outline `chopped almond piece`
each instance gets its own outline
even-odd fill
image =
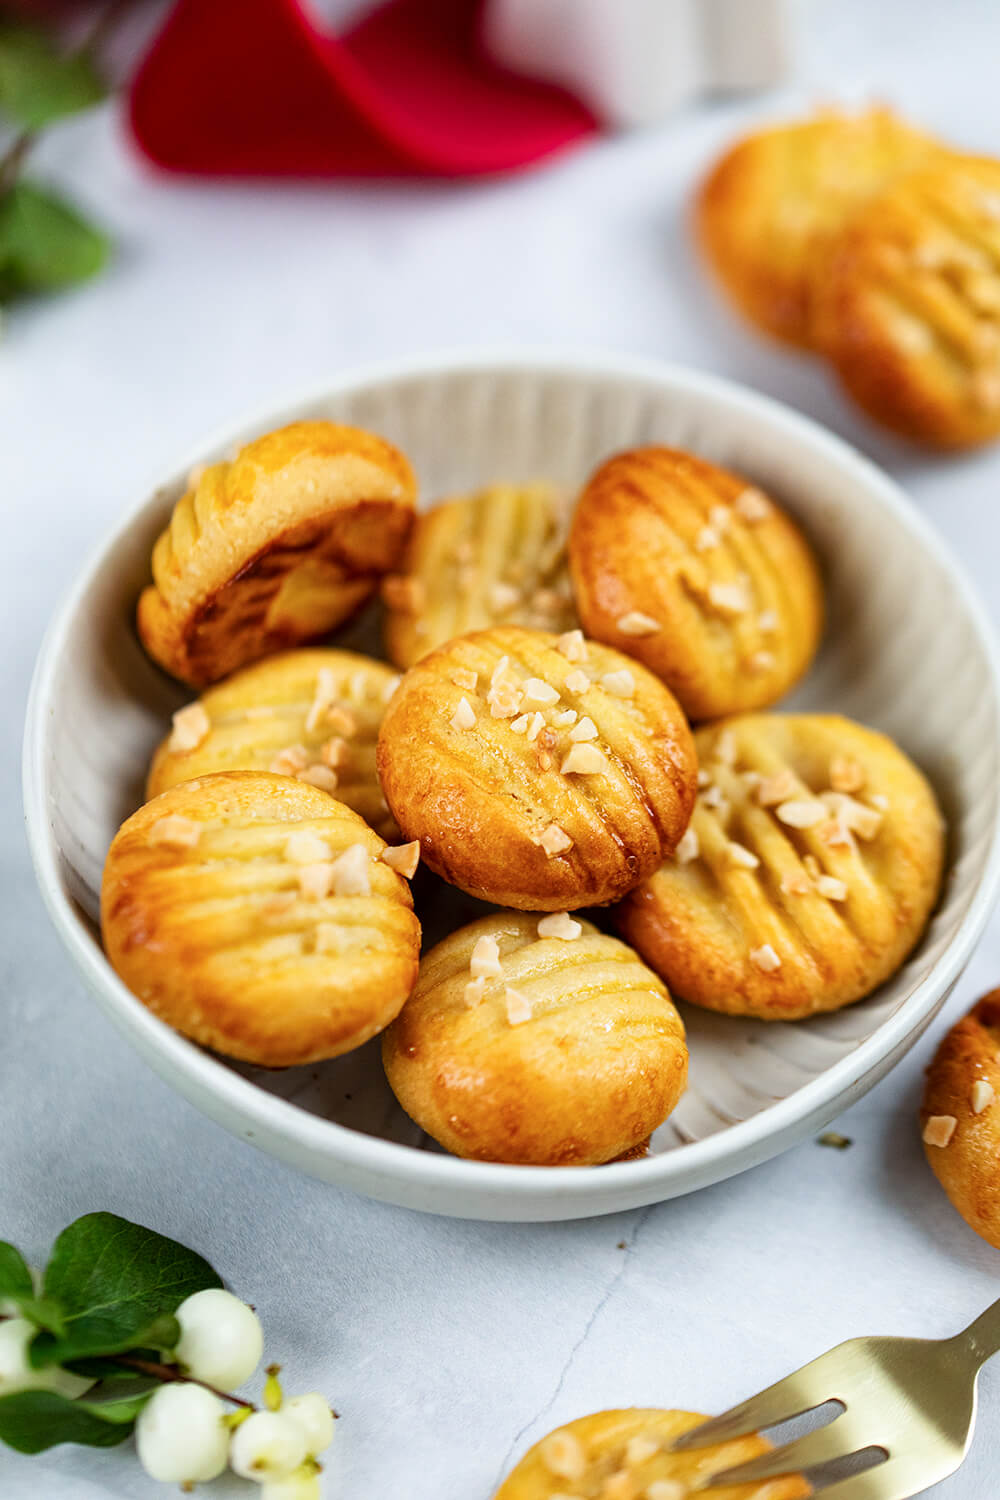
[[[725,728],[717,737],[713,749],[714,757],[724,765],[733,766],[737,758],[737,746],[735,736],[731,730]]]
[[[760,865],[760,860],[753,852],[737,841],[730,841],[727,846],[727,857],[731,863],[745,869],[750,870],[756,869]]]
[[[201,830],[197,823],[178,814],[170,814],[157,819],[150,828],[148,840],[151,845],[164,847],[177,850],[194,847],[199,841]]]
[[[552,706],[559,700],[559,691],[543,680],[535,677],[529,677],[522,684],[523,698],[526,707],[533,708]]]
[[[553,762],[553,753],[558,743],[558,738],[554,730],[547,727],[541,730],[535,743],[536,760],[539,770],[545,772],[551,769]]]
[[[537,928],[538,936],[542,938],[556,938],[566,941],[572,941],[580,937],[583,929],[580,922],[570,917],[568,912],[558,912],[547,915],[539,920]]]
[[[284,914],[295,904],[297,897],[293,892],[283,891],[272,894],[263,901],[259,908],[260,914],[266,918],[276,917]]]
[[[795,799],[780,803],[776,809],[776,817],[787,826],[800,829],[809,828],[826,819],[828,812],[821,801],[810,799]]]
[[[699,857],[700,851],[700,843],[697,834],[693,828],[689,827],[680,838],[675,849],[675,857],[678,863],[685,864],[693,861]]]
[[[996,1097],[994,1087],[987,1080],[977,1080],[972,1087],[971,1096],[971,1106],[974,1114],[981,1114],[992,1105]]]
[[[339,705],[334,705],[327,710],[326,717],[326,724],[338,735],[349,738],[356,735],[358,727],[357,720],[351,711]]]
[[[564,684],[565,689],[571,693],[578,694],[586,692],[592,685],[591,680],[586,673],[579,669],[575,669],[566,676]]]
[[[337,695],[335,675],[330,667],[323,667],[318,670],[314,697],[305,724],[306,730],[310,733],[316,729],[322,721],[324,715],[333,703]]]
[[[284,844],[284,858],[291,863],[304,865],[330,861],[332,857],[332,852],[327,841],[310,829],[298,829],[290,834]]]
[[[815,856],[810,853],[806,853],[803,857],[803,864],[806,872],[810,877],[814,881],[819,879],[823,873],[819,862]]]
[[[790,771],[784,769],[774,775],[762,778],[756,788],[756,800],[761,807],[773,806],[794,798],[799,790],[797,781]]]
[[[450,721],[450,726],[455,729],[461,731],[469,730],[475,726],[476,718],[475,712],[465,696],[462,696]]]
[[[823,843],[832,848],[853,848],[853,841],[851,832],[840,818],[834,817],[817,827],[817,833]]]
[[[627,1467],[638,1467],[646,1463],[660,1451],[661,1445],[659,1441],[647,1434],[635,1434],[628,1442],[625,1451],[625,1462]]]
[[[399,846],[387,846],[382,853],[382,862],[407,879],[411,879],[415,873],[419,863],[420,855],[420,840],[415,840]]]
[[[703,767],[699,767],[697,774],[697,783],[698,787],[704,789],[712,784],[712,777],[710,772]]]
[[[743,582],[722,582],[716,581],[709,584],[707,592],[709,601],[718,612],[725,615],[739,615],[745,613],[750,607],[748,589]]]
[[[781,967],[781,959],[771,944],[763,944],[749,953],[750,961],[761,971],[767,973],[773,972]]]
[[[333,736],[320,747],[320,756],[323,763],[334,770],[341,769],[345,766],[349,757],[349,747],[347,742],[343,737]]]
[[[578,715],[575,709],[570,708],[555,715],[553,721],[553,725],[558,728],[564,728],[572,725],[577,721]]]
[[[582,1478],[586,1469],[586,1458],[583,1446],[576,1435],[564,1429],[557,1429],[544,1438],[539,1446],[540,1456],[545,1466],[557,1477],[575,1481]]]
[[[857,801],[849,795],[837,792],[822,793],[822,801],[832,814],[836,818],[848,829],[867,841],[875,837],[882,823],[882,815],[880,811]]]
[[[586,659],[587,652],[585,638],[581,630],[576,629],[564,633],[557,639],[556,648],[569,662],[580,662]]]
[[[774,667],[776,659],[773,653],[765,650],[754,652],[750,657],[748,663],[749,669],[754,673],[770,671]]]
[[[514,733],[520,734],[525,734],[531,721],[529,714],[522,714],[511,722],[511,728]]]
[[[929,1117],[923,1131],[923,1140],[925,1144],[935,1147],[946,1147],[950,1142],[955,1132],[958,1123],[956,1117],[949,1115],[938,1115]]]
[[[545,828],[537,840],[539,844],[550,858],[564,852],[573,846],[573,841],[558,824],[552,823]]]
[[[299,865],[297,874],[301,893],[307,900],[316,901],[323,900],[329,895],[333,877],[333,863],[326,862]]]
[[[757,622],[759,630],[764,633],[773,633],[779,628],[779,618],[777,612],[772,609],[767,609],[759,613]]]
[[[367,849],[361,844],[354,844],[342,852],[332,864],[332,885],[334,893],[339,896],[369,896],[371,892],[370,857]]]
[[[468,691],[475,691],[478,680],[478,673],[467,669],[459,668],[451,673],[451,683]]]
[[[470,957],[470,972],[474,978],[490,978],[500,976],[502,970],[497,939],[489,935],[484,935],[477,940]]]
[[[590,741],[599,737],[599,732],[593,720],[588,716],[583,716],[569,732],[569,741],[576,742]]]
[[[625,699],[634,697],[636,684],[633,673],[627,669],[620,669],[603,674],[600,680],[602,686],[612,695]]]
[[[694,545],[697,552],[713,550],[721,545],[721,538],[717,530],[710,526],[704,526],[697,534]]]
[[[646,1488],[644,1500],[688,1500],[689,1492],[686,1486],[679,1481],[672,1479],[659,1479],[654,1481]]]
[[[172,731],[167,749],[176,752],[186,752],[197,748],[211,731],[211,723],[207,713],[202,704],[196,701],[176,711],[172,717]]]
[[[513,608],[522,600],[521,590],[504,581],[497,581],[490,587],[490,602],[493,609],[499,613]]]
[[[486,981],[484,975],[465,982],[463,990],[463,997],[465,1004],[471,1008],[479,1004],[484,996]]]
[[[870,793],[868,799],[870,805],[881,811],[887,811],[890,805],[889,799],[885,794],[877,793]]]
[[[545,726],[545,721],[543,715],[537,710],[533,715],[527,730],[527,738],[529,742],[534,743],[538,738]]]
[[[865,783],[865,771],[858,761],[848,757],[838,756],[832,759],[829,771],[831,789],[837,792],[849,794],[860,791]]]
[[[609,764],[603,752],[593,744],[583,743],[574,743],[560,766],[561,774],[596,775],[607,775],[609,768]]]
[[[505,677],[509,669],[510,663],[510,659],[508,655],[503,655],[499,659],[491,675],[490,683],[491,687],[496,687]]]
[[[507,987],[504,993],[506,1012],[509,1024],[513,1026],[529,1021],[532,1017],[532,1005],[523,994],[513,988]]]
[[[337,773],[327,765],[320,763],[316,763],[296,772],[297,779],[317,787],[332,794],[336,790],[338,783]]]
[[[499,682],[491,687],[487,695],[487,700],[492,718],[511,718],[520,713],[522,703],[522,694],[513,684],[505,682]]]
[[[793,871],[783,877],[780,883],[780,891],[785,894],[800,896],[810,894],[813,888],[812,883],[808,876],[800,871]]]
[[[660,632],[662,628],[659,622],[641,611],[634,610],[628,612],[617,619],[615,623],[618,631],[624,635],[637,638],[649,636]]]
[[[751,486],[743,490],[736,498],[733,505],[734,509],[744,521],[754,524],[767,518],[771,511],[771,503],[763,493],[755,487]]]
[[[847,900],[848,894],[848,888],[845,882],[837,878],[824,874],[816,878],[816,889],[821,896],[833,902],[843,902]]]
[[[296,776],[309,765],[309,753],[303,745],[293,745],[287,747],[276,754],[270,763],[268,768],[270,772],[281,775]]]
[[[705,806],[710,808],[719,809],[724,806],[728,807],[728,803],[722,788],[712,781],[703,792],[702,801]]]

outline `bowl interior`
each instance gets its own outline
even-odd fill
[[[829,608],[827,637],[813,672],[785,706],[839,711],[887,731],[922,766],[936,788],[949,823],[949,862],[942,900],[925,938],[907,964],[874,995],[849,1009],[793,1025],[735,1020],[686,1008],[692,1062],[690,1090],[651,1144],[653,1154],[677,1157],[679,1148],[729,1129],[796,1093],[872,1039],[928,979],[963,925],[992,863],[997,830],[998,710],[992,653],[977,612],[951,562],[885,477],[838,442],[789,412],[718,382],[663,368],[538,361],[425,368],[343,385],[248,425],[194,455],[120,529],[80,585],[54,629],[34,706],[36,767],[48,826],[34,830],[52,853],[58,888],[48,893],[91,944],[100,947],[95,922],[103,856],[119,823],[140,803],[148,758],[185,694],[152,666],[137,641],[133,621],[136,597],[149,575],[150,547],[182,489],[189,464],[218,458],[259,431],[298,417],[327,417],[373,428],[401,446],[414,462],[425,502],[492,480],[544,477],[574,488],[608,452],[647,441],[685,447],[748,475],[800,518],[825,568]],[[437,1150],[398,1108],[383,1078],[376,1043],[333,1063],[272,1073],[213,1060],[319,1118],[411,1148]],[[431,927],[447,930],[470,911],[465,899],[430,881]],[[351,629],[349,643],[377,650],[377,623],[370,616]],[[916,1036],[945,993],[945,980],[913,1022]]]

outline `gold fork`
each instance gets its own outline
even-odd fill
[[[782,1424],[834,1401],[841,1406],[824,1425],[758,1458],[713,1476],[707,1487],[763,1480],[791,1473],[805,1473],[822,1500],[907,1500],[947,1477],[963,1463],[974,1433],[978,1375],[984,1363],[1000,1350],[1000,1300],[957,1336],[942,1340],[877,1337],[858,1338],[843,1343],[743,1403],[685,1433],[672,1445],[676,1449],[695,1449]],[[856,1469],[873,1465],[843,1478],[845,1459]],[[824,1477],[823,1470],[839,1464],[841,1473]]]

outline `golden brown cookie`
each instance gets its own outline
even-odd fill
[[[395,565],[408,536],[414,513],[416,482],[406,458],[389,443],[369,433],[323,421],[303,421],[272,432],[246,445],[233,461],[205,467],[175,506],[168,526],[155,543],[152,558],[153,584],[144,590],[138,606],[138,631],[149,654],[172,674],[196,688],[204,686],[265,655],[324,635],[348,618],[373,593],[381,576]]]
[[[431,650],[456,636],[501,624],[515,624],[561,632],[577,625],[566,564],[565,538],[568,519],[564,498],[553,486],[538,482],[529,484],[495,484],[469,496],[444,502],[417,517],[401,572],[384,580],[382,593],[387,609],[385,631],[388,654],[399,667],[408,668]]]
[[[670,1452],[672,1442],[707,1419],[687,1411],[634,1408],[599,1412],[574,1420],[550,1433],[528,1451],[498,1490],[493,1500],[576,1500],[688,1500],[716,1475],[768,1453],[771,1445],[757,1434],[690,1451]],[[793,1475],[757,1483],[715,1486],[708,1492],[714,1500],[799,1500],[813,1492],[802,1476]]]
[[[885,736],[836,715],[752,715],[706,727],[697,733],[701,788],[691,824],[671,860],[629,896],[619,912],[621,930],[678,997],[714,1010],[766,1019],[795,1019],[847,1005],[870,993],[899,967],[921,936],[938,895],[943,862],[943,824],[932,790],[918,768]]]
[[[289,777],[248,771],[230,771],[181,783],[141,807],[119,828],[106,859],[102,888],[102,931],[108,959],[126,985],[160,1018],[196,1042],[233,1057],[273,1068],[338,1056],[360,1045],[391,1022],[410,992],[417,975],[420,933],[407,883],[386,860],[398,858],[358,815],[320,789]]]
[[[383,1059],[389,1082],[407,1113],[433,1138],[457,1155],[479,1160],[541,1165],[601,1164],[624,1154],[644,1154],[649,1135],[670,1113],[684,1088],[688,1064],[683,1026],[663,984],[625,944],[562,912],[542,916],[509,911],[481,919],[450,935],[423,958],[415,991],[383,1039]]]
[[[670,692],[640,665],[574,631],[561,636],[517,627],[501,627],[451,640],[406,673],[386,712],[377,748],[377,766],[387,802],[406,838],[420,840],[426,864],[451,883],[497,905],[532,910],[559,910],[612,901],[653,871],[685,830],[694,798],[696,766],[689,728]]]
[[[177,712],[171,733],[154,754],[146,789],[149,799],[184,780],[225,770],[245,769],[292,775],[329,792],[348,805],[386,839],[398,833],[382,794],[375,768],[375,744],[387,702],[398,684],[399,676],[381,662],[351,652],[322,648],[306,648],[274,656],[251,666],[205,692],[200,699]]]
[[[771,499],[745,479],[685,452],[658,446],[622,452],[603,463],[585,485],[573,520],[569,542],[570,566],[581,620],[587,634],[635,657],[670,686],[690,718],[705,719],[765,706],[779,699],[806,670],[816,650],[822,626],[822,589],[816,563],[800,530]]]
[[[821,342],[847,391],[876,419],[911,439],[948,449],[984,443],[1000,434],[1000,161],[950,157],[904,177],[862,210],[842,236],[824,281],[818,311]]]
[[[927,1159],[956,1210],[977,1233],[995,1247],[1000,1248],[1000,989],[982,998],[945,1036],[928,1071],[920,1118]]]
[[[852,115],[828,109],[808,119],[756,132],[737,142],[715,165],[700,189],[696,205],[696,225],[701,247],[730,298],[745,315],[764,331],[793,344],[810,347],[815,342],[813,326],[814,305],[835,239],[856,208],[901,174],[944,149],[882,107]]]

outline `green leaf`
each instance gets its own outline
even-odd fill
[[[0,301],[19,294],[53,290],[84,280],[97,273],[107,261],[110,246],[106,236],[82,217],[74,208],[56,195],[23,180],[14,184],[0,199]]]
[[[23,1316],[33,1322],[40,1328],[61,1336],[65,1334],[65,1323],[62,1307],[52,1299],[43,1297],[19,1298],[20,1311]]]
[[[120,1364],[114,1356],[93,1356],[67,1362],[64,1367],[72,1373],[87,1377],[94,1380],[144,1382],[151,1378],[136,1370]],[[129,1356],[142,1359],[149,1363],[159,1363],[162,1357],[159,1349],[136,1347],[128,1351]]]
[[[90,107],[105,96],[106,90],[94,66],[93,60],[86,52],[66,53],[60,51],[45,31],[20,25],[0,25],[0,110],[22,129],[36,130],[52,121]]]
[[[68,1399],[53,1392],[33,1390],[19,1392],[0,1398],[0,1440],[21,1453],[33,1454],[59,1444],[68,1442],[100,1447],[118,1445],[130,1436],[135,1420],[151,1393],[121,1401],[95,1402]]]
[[[46,1332],[36,1335],[28,1353],[35,1368],[87,1357],[109,1355],[141,1347],[172,1348],[180,1333],[173,1315],[180,1303],[199,1289],[222,1286],[221,1278],[201,1256],[165,1236],[108,1213],[93,1213],[75,1221],[56,1239],[45,1275],[44,1296],[56,1300],[64,1310],[65,1334],[61,1338]]]
[[[11,1243],[0,1241],[0,1299],[8,1298],[20,1304],[23,1299],[30,1299],[34,1297],[34,1288],[29,1267],[19,1251]]]

